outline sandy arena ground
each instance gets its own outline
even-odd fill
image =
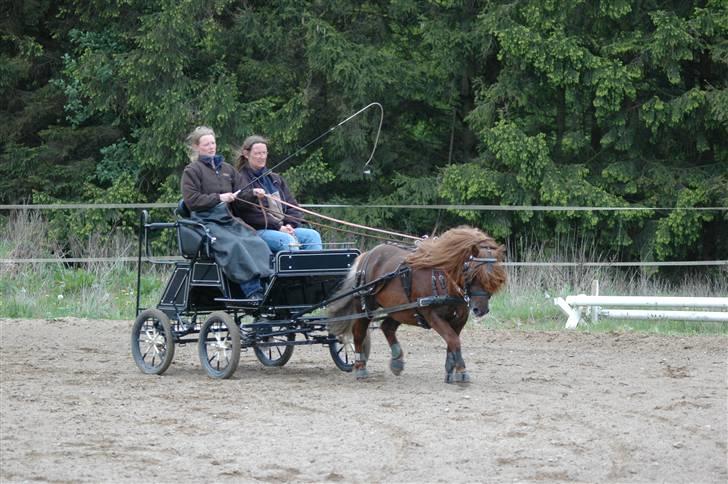
[[[178,347],[172,367],[162,376],[143,375],[132,361],[129,344],[131,321],[51,320],[0,320],[0,458],[0,482],[312,482],[657,482],[724,483],[728,481],[728,338],[637,335],[492,331],[469,325],[464,332],[464,355],[474,381],[466,386],[443,384],[444,344],[434,332],[410,327],[399,331],[408,366],[399,378],[388,371],[388,351],[382,334],[375,334],[369,369],[373,378],[361,383],[335,367],[325,346],[298,347],[284,368],[264,368],[250,351],[244,351],[233,379],[221,381],[208,378],[198,363],[196,346]]]

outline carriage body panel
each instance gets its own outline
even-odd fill
[[[264,310],[278,314],[302,309],[318,304],[332,295],[353,264],[360,252],[355,249],[330,249],[332,250],[279,252],[271,259],[271,265],[274,272],[267,285],[263,302],[259,305],[246,304],[244,297],[239,287],[228,280],[217,263],[211,259],[178,261],[175,266],[156,307],[172,318],[179,314],[210,312],[232,308],[247,308],[246,312],[254,315]]]

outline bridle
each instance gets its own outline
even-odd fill
[[[497,262],[497,259],[492,257],[481,258],[477,258],[471,255],[468,260],[464,263],[463,272],[465,280],[464,291],[464,298],[469,305],[472,297],[489,297],[493,294],[486,290],[478,291],[472,289],[473,281],[475,277],[477,268],[485,264],[489,266]]]

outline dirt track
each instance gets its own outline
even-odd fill
[[[400,378],[390,374],[384,336],[375,334],[370,364],[371,380],[362,383],[335,368],[325,347],[298,347],[284,369],[263,368],[251,352],[244,352],[233,380],[214,381],[202,373],[195,346],[177,348],[174,363],[163,376],[143,376],[135,366],[129,353],[130,321],[47,320],[0,320],[1,481],[78,481],[191,482],[248,481],[434,482],[441,481],[727,482],[728,337],[669,337],[623,334],[543,333],[492,331],[469,325],[464,332],[464,355],[474,381],[468,387],[443,384],[444,346],[436,333],[410,327],[399,331],[408,366]]]

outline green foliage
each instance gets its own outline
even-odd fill
[[[90,268],[69,269],[60,265],[55,267],[41,266],[15,274],[0,273],[0,317],[19,318],[48,318],[72,316],[99,319],[133,319],[136,302],[136,271],[126,267],[105,266],[94,269]],[[156,304],[167,275],[154,272],[141,274],[141,301],[145,308]]]
[[[72,242],[67,247],[71,252],[71,257],[81,257],[80,253],[72,253],[85,248],[86,243],[107,243],[120,234],[130,236],[135,233],[138,223],[138,217],[134,210],[120,209],[89,209],[87,210],[60,210],[53,214],[49,222],[49,237],[53,240]],[[103,190],[90,184],[84,186],[88,203],[136,203],[140,201],[140,195],[132,178],[128,175],[122,175],[114,181],[109,189]],[[34,203],[57,203],[59,200],[42,193],[37,193],[34,197]]]
[[[728,205],[728,6],[724,1],[640,3],[618,0],[597,2],[417,1],[362,2],[189,0],[178,1],[116,0],[37,2],[12,2],[12,14],[0,21],[0,109],[6,122],[0,125],[0,203],[72,201],[105,202],[177,201],[180,175],[187,159],[182,140],[194,126],[205,124],[217,130],[219,151],[231,162],[244,137],[257,132],[271,139],[271,165],[296,152],[281,168],[301,202],[554,205],[679,208]],[[588,235],[601,252],[618,252],[623,259],[728,258],[727,213],[685,210],[506,212],[377,210],[346,213],[355,221],[423,234],[462,222],[483,226],[501,240],[530,236],[544,240],[575,231]],[[111,211],[53,212],[52,235],[68,246],[95,233],[134,232],[136,213]],[[328,130],[373,100],[384,105],[385,123],[369,177],[362,174],[380,120],[372,109],[332,131]],[[154,242],[159,249],[170,248],[170,235],[164,234]],[[155,218],[171,219],[170,211],[152,211]],[[312,140],[317,142],[298,154],[298,148]]]
[[[100,150],[102,157],[96,167],[96,180],[100,186],[107,186],[115,183],[115,181],[125,176],[129,176],[132,180],[137,178],[139,170],[139,166],[134,163],[130,144],[123,139],[118,142],[105,147]]]
[[[366,223],[375,227],[394,227],[397,232],[418,236],[435,234],[440,232],[442,227],[449,227],[457,224],[460,219],[442,211],[399,209],[381,209],[368,211]],[[437,184],[437,179],[433,176],[410,177],[402,173],[394,173],[392,183],[396,188],[394,192],[383,196],[372,203],[387,205],[427,205],[438,204],[442,202],[434,188]]]
[[[286,179],[290,185],[289,188],[295,193],[299,203],[303,203],[307,200],[311,200],[311,203],[316,203],[317,196],[320,192],[317,188],[334,180],[335,176],[331,171],[327,164],[323,161],[321,150],[317,151],[300,164],[289,168],[286,173]]]
[[[69,269],[57,268],[53,273],[54,285],[58,290],[60,294],[77,293],[85,287],[92,287],[96,279],[93,273],[80,269]]]
[[[696,257],[703,251],[698,249],[703,226],[714,219],[714,215],[708,212],[691,212],[677,209],[673,211],[665,218],[659,221],[656,233],[656,246],[655,250],[658,257],[663,260],[671,258],[679,259]],[[685,187],[678,195],[677,203],[678,207],[690,207],[703,205],[708,198],[706,192],[700,188],[692,190]]]
[[[481,25],[498,41],[498,73],[479,81],[477,104],[468,118],[483,144],[480,160],[446,167],[439,193],[455,203],[672,207],[719,206],[725,197],[711,187],[723,184],[728,171],[724,96],[728,63],[722,53],[728,16],[725,4],[711,2],[704,8],[688,9],[666,3],[659,11],[647,5],[624,2],[602,2],[597,12],[580,3],[562,4],[529,2],[522,4],[498,4],[480,16]],[[671,212],[560,212],[513,215],[495,229],[504,236],[528,230],[545,239],[574,228],[598,235],[595,240],[604,249],[620,248],[624,258],[668,260],[676,258],[727,257],[727,246],[708,234],[717,213],[675,210]],[[487,216],[469,215],[470,221],[487,223]]]

